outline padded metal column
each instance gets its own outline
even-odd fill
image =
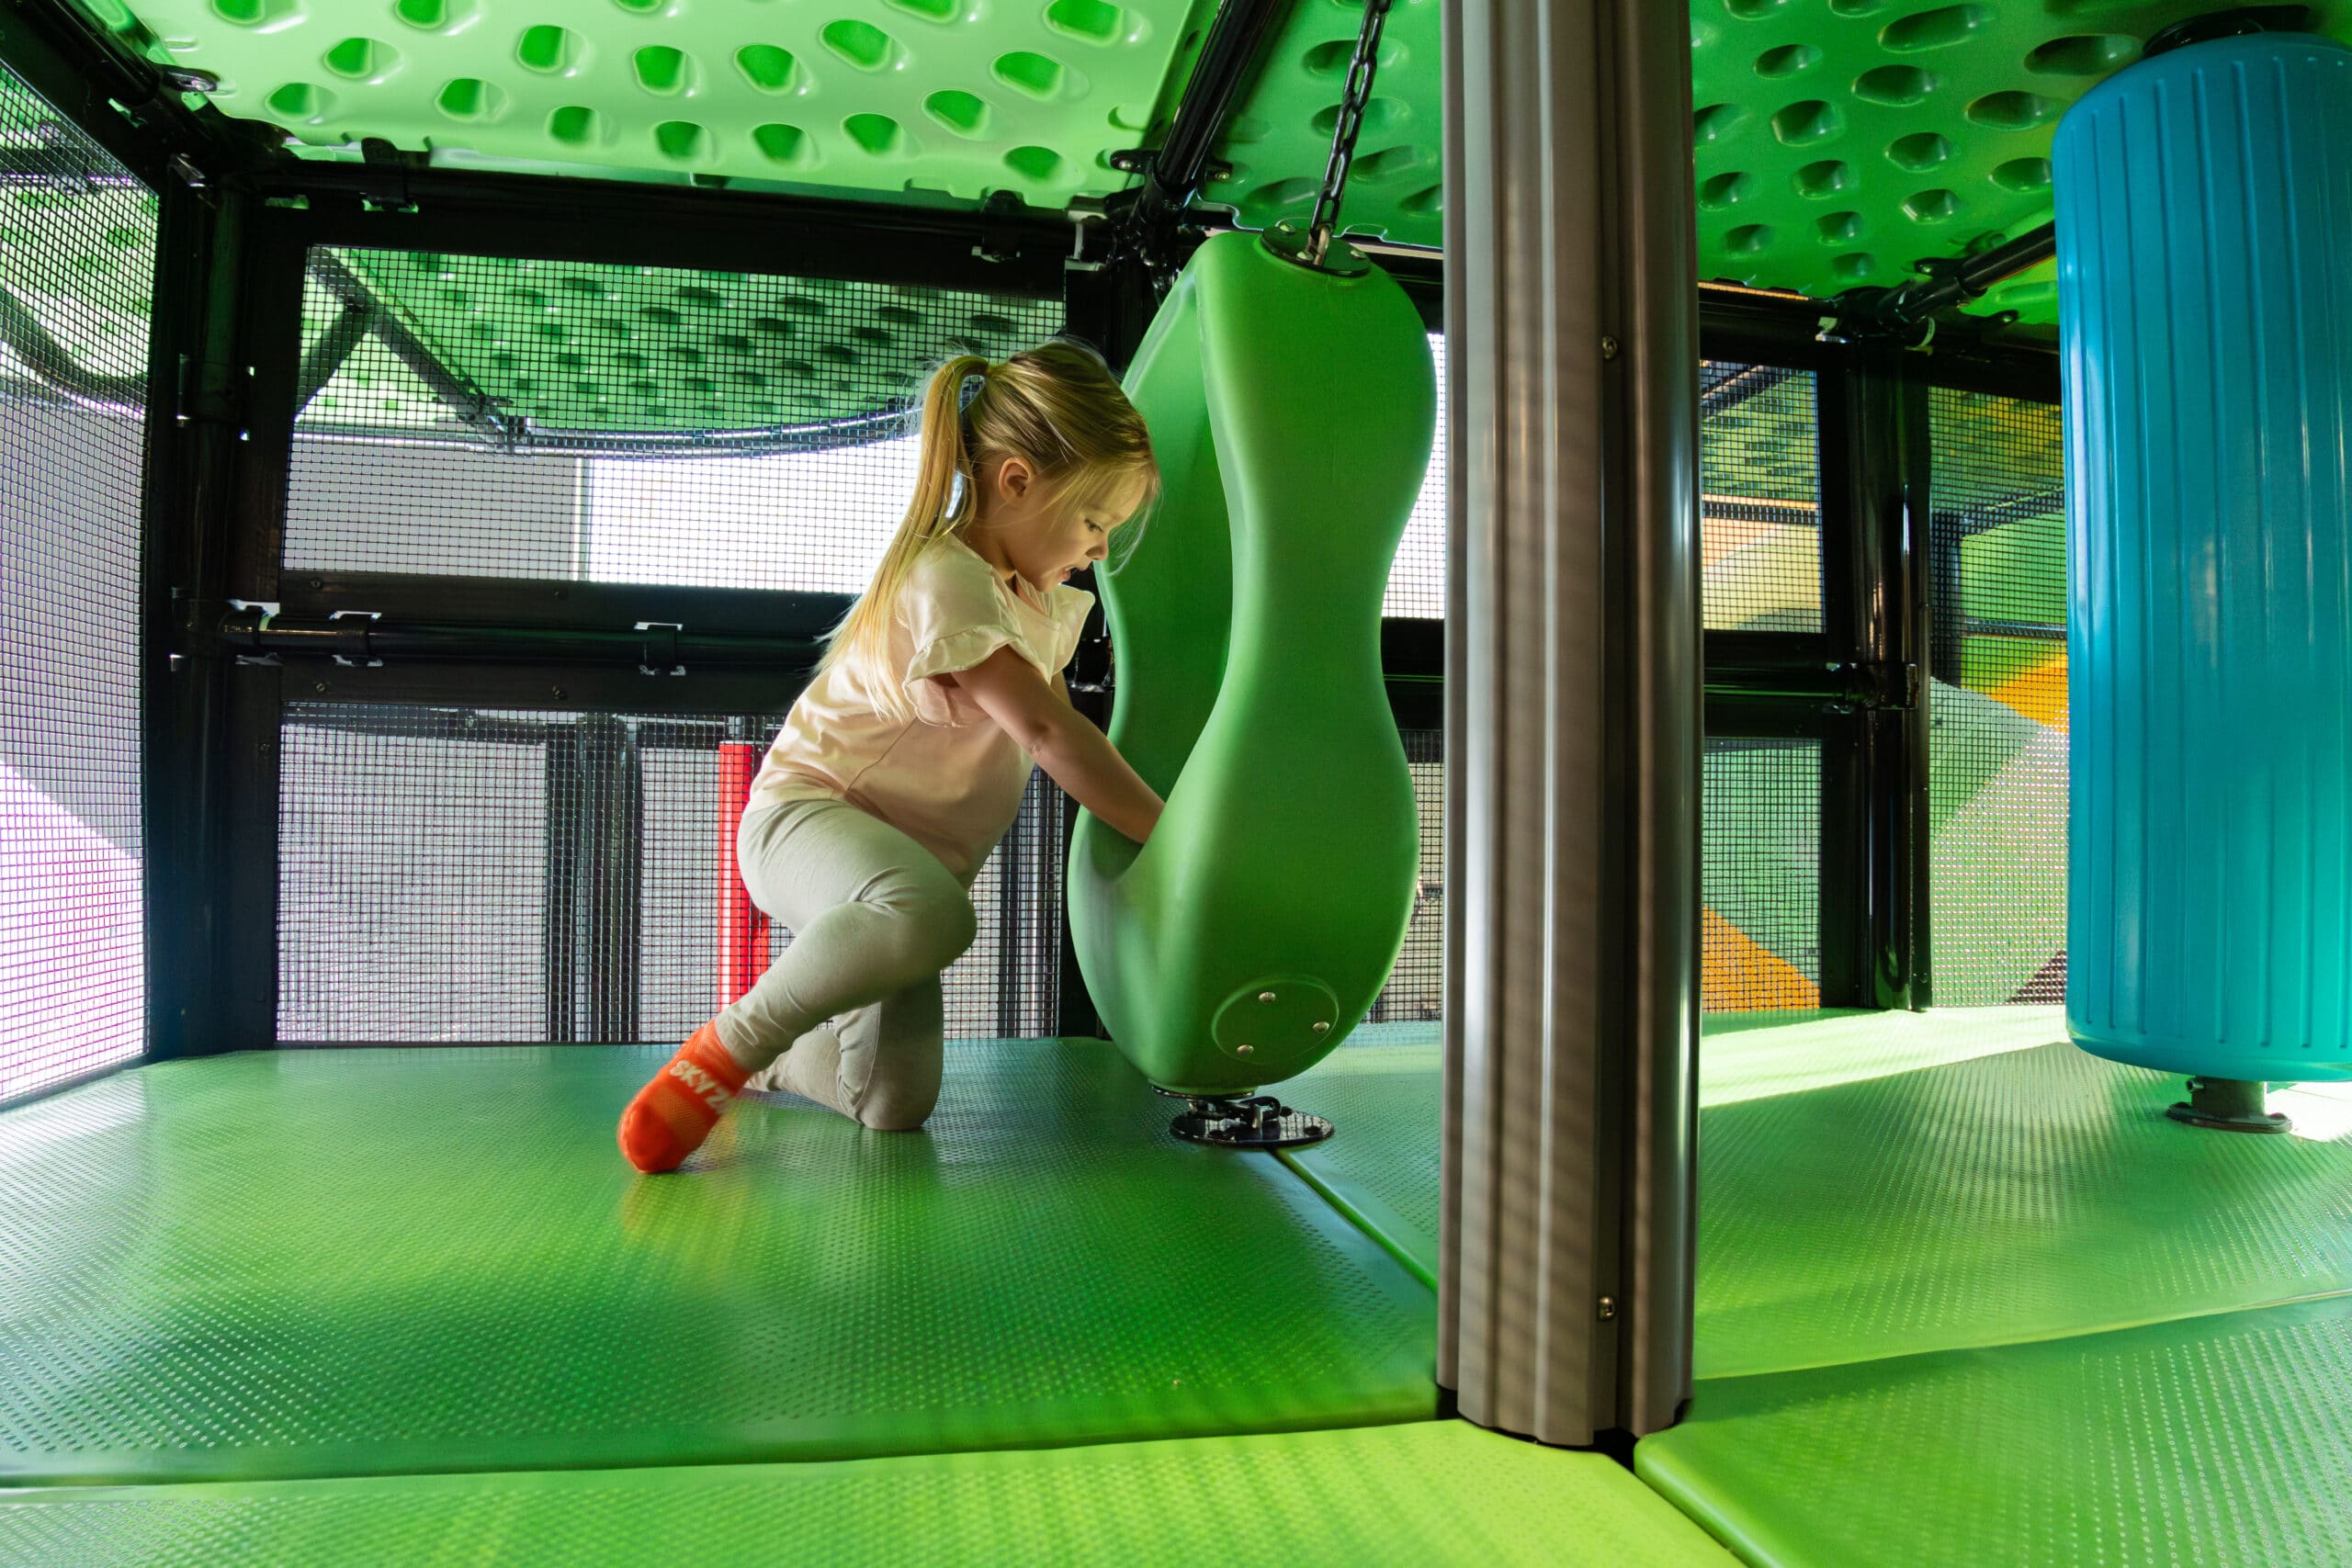
[[[1611,1429],[1639,1434],[1670,1424],[1690,1386],[1690,1226],[1697,1025],[1700,633],[1696,545],[1696,349],[1688,20],[1679,10],[1626,0],[1466,0],[1446,13],[1446,150],[1451,505],[1448,680],[1449,857],[1461,895],[1451,901],[1440,1378],[1468,1419],[1555,1443],[1587,1445]]]

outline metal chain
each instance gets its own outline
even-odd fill
[[[1328,250],[1375,75],[1379,40],[1392,0],[1365,0],[1365,17],[1351,62],[1334,135],[1332,150],[1309,226],[1305,255],[1312,265],[1321,265]]]

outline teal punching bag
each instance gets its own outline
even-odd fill
[[[1313,1066],[1363,1019],[1400,953],[1415,893],[1419,829],[1409,771],[1385,692],[1378,636],[1387,575],[1429,462],[1436,401],[1431,355],[1419,313],[1392,277],[1356,260],[1317,267],[1235,231],[1204,243],[1176,282],[1132,365],[1125,389],[1150,426],[1163,477],[1163,499],[1137,543],[1098,573],[1116,662],[1110,739],[1168,807],[1147,847],[1081,813],[1071,849],[1067,897],[1079,964],[1114,1042],[1155,1087],[1194,1101],[1175,1130],[1213,1142],[1275,1143],[1321,1135],[1329,1125],[1283,1114],[1272,1099],[1241,1100]]]

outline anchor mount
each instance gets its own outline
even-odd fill
[[[1152,1085],[1156,1094],[1187,1102],[1188,1109],[1172,1119],[1169,1130],[1181,1140],[1215,1146],[1250,1149],[1273,1149],[1317,1144],[1333,1136],[1334,1125],[1327,1119],[1292,1110],[1272,1095],[1231,1096],[1189,1094]]]

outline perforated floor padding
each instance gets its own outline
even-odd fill
[[[1283,1157],[1429,1280],[1438,1269],[1442,1048],[1432,1025],[1369,1027],[1308,1073],[1280,1088],[1285,1102],[1332,1119],[1337,1132],[1328,1144],[1286,1152]],[[2063,1009],[2018,1007],[1924,1013],[1838,1012],[1717,1013],[1707,1015],[1700,1076],[1702,1108],[1784,1094],[2024,1049],[2064,1037]],[[1707,1258],[1702,1251],[1702,1301],[1705,1299]]]
[[[2352,1558],[2352,1303],[2338,1300],[2206,1317],[2083,1337],[1701,1383],[1686,1422],[1637,1446],[1637,1472],[1755,1564],[1927,1563],[2330,1568]]]
[[[951,1046],[944,1100],[923,1134],[876,1134],[795,1100],[742,1104],[682,1175],[638,1178],[613,1146],[617,1111],[665,1052],[594,1047],[253,1054],[149,1066],[0,1115],[0,1472],[24,1480],[232,1479],[865,1455],[1297,1428],[1426,1418],[1433,1414],[1434,1297],[1275,1160],[1183,1145],[1165,1134],[1166,1109],[1105,1044],[1023,1042]]]
[[[1544,1450],[1454,1422],[1351,1430],[831,1463],[107,1489],[0,1496],[0,1557],[13,1563],[142,1564],[417,1562],[736,1564],[1182,1563],[1286,1564],[1394,1562],[1464,1564],[1730,1566],[1704,1533],[1616,1464],[1598,1455]]]
[[[1701,1377],[1743,1374],[2088,1332],[2352,1289],[2352,1141],[2207,1134],[2166,1120],[2164,1108],[2182,1097],[2181,1080],[2107,1062],[2062,1044],[1708,1110],[1702,1116],[1696,1363]]]
[[[1439,1258],[1442,1046],[1433,1025],[1363,1031],[1307,1073],[1278,1089],[1286,1103],[1333,1121],[1335,1135],[1325,1143],[1283,1152],[1283,1158],[1434,1288]]]

